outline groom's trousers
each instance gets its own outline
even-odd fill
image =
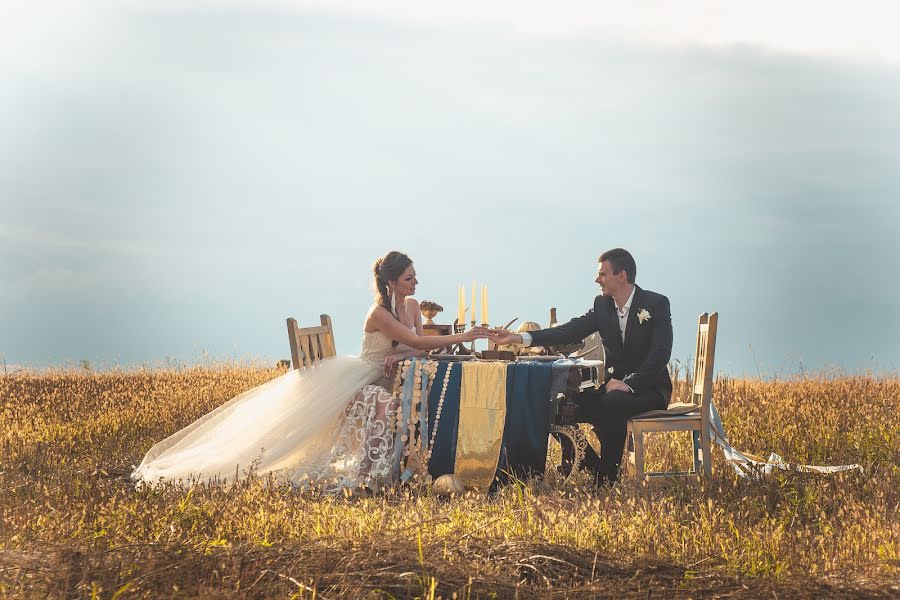
[[[600,457],[589,445],[585,454],[583,466],[593,472],[598,482],[608,481],[614,482],[617,478],[624,447],[627,429],[627,420],[634,415],[651,410],[665,409],[669,400],[659,392],[652,390],[641,394],[619,391],[606,392],[603,388],[586,390],[575,397],[578,408],[576,415],[576,421],[591,424],[600,442]],[[567,444],[563,444],[563,458],[570,461],[574,451]]]

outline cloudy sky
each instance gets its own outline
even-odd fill
[[[391,248],[411,254],[420,277],[418,297],[443,303],[452,321],[458,284],[488,283],[493,321],[546,321],[552,305],[564,321],[592,305],[597,254],[624,245],[638,260],[638,284],[670,296],[676,339],[673,357],[683,363],[690,357],[698,313],[720,312],[717,369],[725,373],[773,376],[836,367],[856,371],[900,368],[900,50],[889,3],[755,2],[725,10],[719,2],[560,3],[549,13],[518,2],[458,2],[436,8],[420,2],[324,2],[87,1],[78,3],[8,0],[0,4],[0,351],[7,364],[41,366],[64,364],[130,365],[228,358],[274,360],[288,356],[284,317],[314,324],[323,311],[334,317],[339,353],[356,353],[371,296],[371,263]]]

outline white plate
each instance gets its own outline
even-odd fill
[[[536,355],[534,356],[517,356],[516,359],[518,361],[529,361],[548,362],[552,362],[563,359],[559,356],[546,356]]]

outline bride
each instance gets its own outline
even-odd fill
[[[424,336],[418,302],[412,296],[418,281],[411,259],[403,253],[391,251],[373,265],[377,299],[366,315],[361,355],[328,358],[305,370],[293,370],[262,385],[242,393],[151,448],[131,476],[134,481],[152,483],[166,481],[222,483],[249,475],[271,474],[280,481],[334,491],[365,486],[375,488],[396,478],[393,468],[394,441],[391,426],[398,401],[390,392],[390,375],[399,361],[426,351],[486,337],[488,329],[477,326],[460,335]]]

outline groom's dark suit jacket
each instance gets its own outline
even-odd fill
[[[599,332],[606,351],[606,367],[613,370],[606,376],[622,380],[639,395],[659,394],[662,409],[669,403],[672,393],[672,384],[667,367],[671,354],[673,338],[669,300],[663,295],[636,287],[627,320],[625,340],[623,344],[613,297],[596,296],[593,308],[585,314],[557,327],[530,332],[533,345],[551,346],[579,342],[595,331]],[[651,316],[641,323],[637,315],[644,309]]]

